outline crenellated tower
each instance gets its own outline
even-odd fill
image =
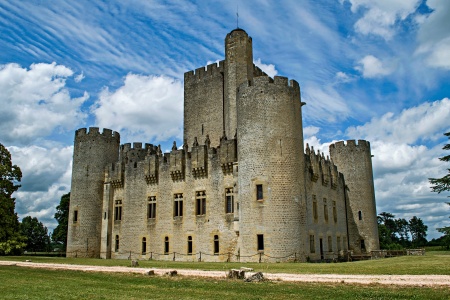
[[[103,195],[105,172],[105,167],[114,163],[118,160],[119,153],[120,137],[119,133],[104,128],[101,134],[98,127],[91,127],[88,132],[85,128],[78,129],[75,133],[74,149],[72,173],[71,194],[69,213],[67,257],[100,257],[100,249]]]
[[[343,141],[330,145],[329,149],[331,158],[338,168],[344,175],[346,186],[348,229],[348,235],[349,249],[357,253],[361,253],[368,252],[379,249],[379,244],[374,186],[373,181],[373,176],[370,143],[364,140],[358,140],[358,144],[353,140],[348,140],[346,144]]]
[[[250,255],[263,248],[265,254],[274,257],[285,257],[290,255],[303,253],[306,239],[304,204],[305,191],[304,186],[304,161],[300,90],[298,83],[292,79],[289,83],[287,78],[276,76],[273,80],[266,76],[261,76],[241,85],[238,92],[237,109],[237,119],[238,157],[239,167],[238,184],[240,207],[240,213],[239,217],[241,245],[246,245],[241,251],[241,256]]]

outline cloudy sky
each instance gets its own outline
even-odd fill
[[[327,153],[330,142],[351,139],[366,139],[371,141],[378,213],[385,211],[402,218],[421,217],[429,228],[429,238],[441,236],[434,228],[450,225],[450,209],[445,203],[448,195],[431,193],[427,178],[444,176],[448,167],[437,159],[446,152],[441,149],[448,140],[442,135],[450,129],[450,1],[434,0],[295,0],[275,1],[265,0],[169,1],[147,0],[119,1],[35,1],[0,1],[0,140],[11,152],[14,161],[23,171],[22,187],[16,194],[16,209],[20,217],[35,216],[52,230],[57,224],[53,217],[61,196],[70,191],[71,167],[74,131],[79,128],[93,126],[110,128],[121,133],[122,142],[150,142],[169,150],[173,139],[180,145],[182,140],[183,72],[223,59],[225,35],[237,26],[236,11],[238,6],[239,24],[253,39],[255,63],[272,76],[280,75],[295,79],[300,83],[302,91],[305,142]]]

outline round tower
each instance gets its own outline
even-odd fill
[[[263,258],[271,261],[280,260],[288,260],[303,256],[303,245],[306,240],[305,220],[301,212],[305,210],[304,203],[304,161],[300,90],[298,83],[292,80],[289,85],[287,78],[275,76],[274,80],[266,76],[254,78],[252,82],[241,85],[238,92],[237,111],[238,178],[239,214],[239,228],[241,260],[255,260],[255,258],[244,258],[258,252],[264,252]]]
[[[348,237],[349,249],[359,253],[368,252],[379,249],[379,243],[377,219],[371,155],[370,143],[364,140],[359,140],[357,145],[354,139],[349,141],[345,144],[343,141],[330,145],[329,149],[331,158],[340,172],[344,174],[344,178],[346,186]]]
[[[243,29],[237,28],[226,35],[225,42],[225,54],[224,77],[224,129],[227,137],[231,137],[235,136],[237,123],[236,100],[236,92],[241,83],[247,82],[253,78],[253,65],[252,40]]]
[[[102,133],[99,132],[99,128],[91,127],[88,133],[85,128],[78,129],[75,134],[71,190],[67,244],[67,257],[100,257],[101,224],[102,220],[103,187],[105,176],[105,167],[118,161],[120,140],[120,134],[104,128]]]

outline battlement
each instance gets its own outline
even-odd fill
[[[323,152],[318,151],[315,154],[314,148],[307,143],[306,145],[305,154],[307,158],[307,162],[309,163],[309,169],[311,176],[311,180],[316,183],[319,178],[322,178],[322,184],[327,187],[330,182],[331,184],[331,188],[336,190],[338,181],[342,174],[338,172],[337,166],[332,162],[334,161],[328,157],[330,156],[325,157]]]
[[[102,136],[108,138],[112,138],[120,140],[120,134],[117,132],[110,129],[104,128],[101,134],[100,131],[98,127],[89,127],[89,131],[88,132],[86,128],[81,128],[75,131],[75,138],[89,137],[93,137]]]
[[[254,65],[253,66],[253,76],[256,77],[264,76],[268,76],[265,72],[261,70],[258,66]]]
[[[218,62],[218,64],[216,63],[210,64],[205,67],[202,67],[195,69],[195,71],[192,70],[185,73],[184,76],[184,81],[186,82],[196,80],[200,80],[204,78],[208,78],[216,76],[224,72],[224,60]]]
[[[297,81],[293,80],[289,80],[287,77],[279,76],[275,76],[272,80],[272,78],[266,75],[262,75],[264,76],[255,77],[250,81],[244,83],[240,85],[239,89],[247,87],[256,86],[254,87],[264,86],[268,84],[273,84],[275,85],[289,87],[297,91],[299,91],[300,87]]]
[[[370,150],[370,142],[369,142],[365,140],[358,140],[358,143],[354,140],[347,140],[346,142],[342,141],[340,141],[330,145],[330,153],[332,149],[339,150],[343,149],[341,150],[347,149],[347,150],[351,149]]]

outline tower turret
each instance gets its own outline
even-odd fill
[[[71,191],[68,230],[68,240],[67,257],[81,256],[86,257],[100,257],[100,249],[102,213],[103,194],[105,173],[105,167],[118,161],[120,140],[120,136],[118,132],[113,132],[109,129],[104,129],[102,133],[99,132],[99,128],[91,127],[88,133],[85,128],[78,129],[75,134]]]
[[[237,136],[239,172],[238,177],[238,191],[240,207],[239,216],[241,245],[245,245],[241,251],[241,256],[252,255],[258,250],[271,257],[287,257],[296,254],[302,256],[306,236],[305,219],[302,213],[305,209],[304,192],[304,160],[300,92],[299,84],[292,80],[289,84],[286,77],[275,77],[274,80],[266,76],[254,77],[252,82],[242,84],[239,89],[237,105]]]
[[[225,79],[224,92],[224,121],[226,136],[233,137],[236,132],[237,121],[236,102],[237,88],[243,83],[252,80],[253,76],[253,65],[252,40],[244,30],[238,28],[228,33],[225,39],[225,68],[224,73]]]
[[[330,145],[329,149],[331,158],[339,171],[344,174],[345,183],[347,187],[347,199],[348,235],[349,249],[357,253],[368,252],[379,249],[379,242],[374,188],[373,181],[372,161],[371,156],[370,143],[364,140],[359,140],[357,145],[355,140],[349,140],[345,145],[343,141]]]

